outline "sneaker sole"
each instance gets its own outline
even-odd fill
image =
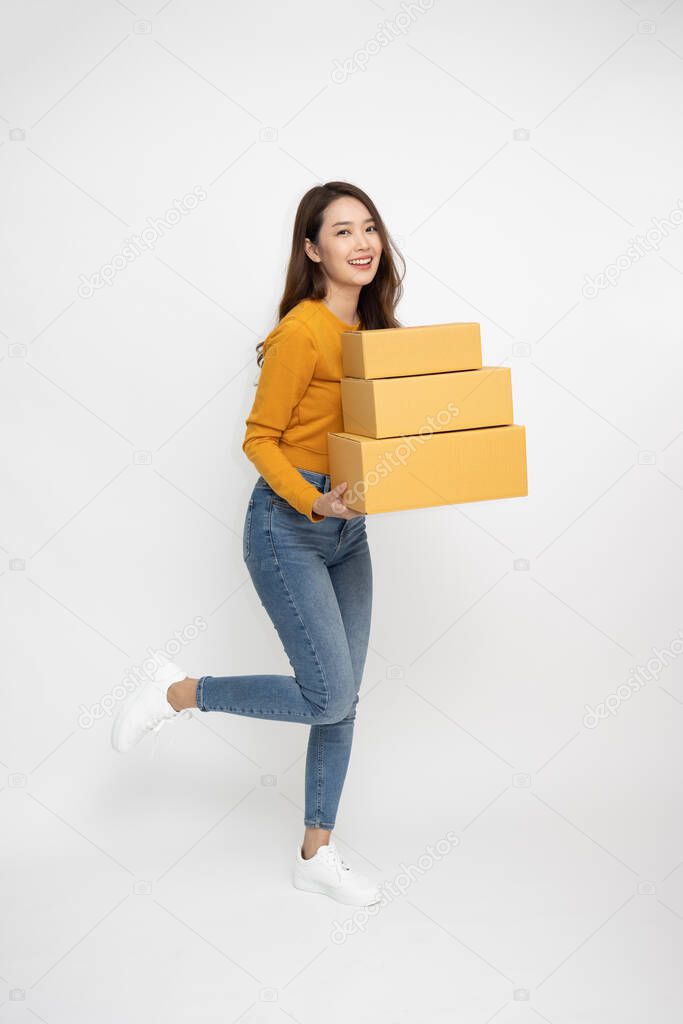
[[[123,748],[119,745],[124,718],[127,718],[127,713],[140,697],[142,686],[145,684],[140,684],[138,688],[126,697],[119,710],[112,726],[111,737],[111,744],[114,750],[123,753],[132,748],[135,744]]]
[[[373,905],[381,900],[381,894],[363,901],[356,900],[349,897],[345,898],[340,894],[335,891],[328,888],[301,878],[295,877],[293,880],[294,887],[301,891],[317,894],[323,894],[335,901],[345,905],[356,906],[369,906]]]

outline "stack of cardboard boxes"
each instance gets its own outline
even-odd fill
[[[345,480],[349,486],[342,499],[351,509],[366,514],[474,501],[523,496],[527,495],[525,427],[514,424],[510,369],[503,366],[482,366],[480,327],[476,322],[342,332],[343,375],[341,389],[344,431],[328,433],[331,487]]]

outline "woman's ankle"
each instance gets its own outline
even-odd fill
[[[169,686],[167,690],[166,698],[168,702],[174,710],[179,711],[189,708],[197,708],[196,694],[198,679],[188,678],[174,683]]]
[[[329,844],[332,830],[317,828],[306,826],[304,839],[301,847],[303,859],[310,859],[316,853],[320,846]]]

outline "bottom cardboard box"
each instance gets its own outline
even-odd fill
[[[367,514],[528,495],[525,426],[509,425],[378,439],[347,432],[328,432],[328,442],[331,488],[346,480],[348,488],[343,497],[344,502],[355,511]]]

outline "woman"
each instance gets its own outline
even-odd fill
[[[305,780],[304,839],[297,848],[293,880],[297,888],[326,894],[346,904],[366,906],[381,899],[378,887],[344,863],[331,837],[349,761],[356,709],[369,638],[372,597],[372,570],[364,516],[343,502],[348,480],[331,489],[326,433],[344,430],[340,395],[342,331],[399,327],[394,310],[403,290],[390,252],[390,239],[374,204],[361,189],[343,182],[330,182],[307,191],[296,212],[291,255],[277,324],[257,349],[257,363],[262,369],[242,448],[260,474],[250,495],[243,532],[243,558],[261,601],[280,636],[295,675],[191,676],[170,663],[126,699],[112,729],[112,745],[121,752],[192,708],[310,725]]]

